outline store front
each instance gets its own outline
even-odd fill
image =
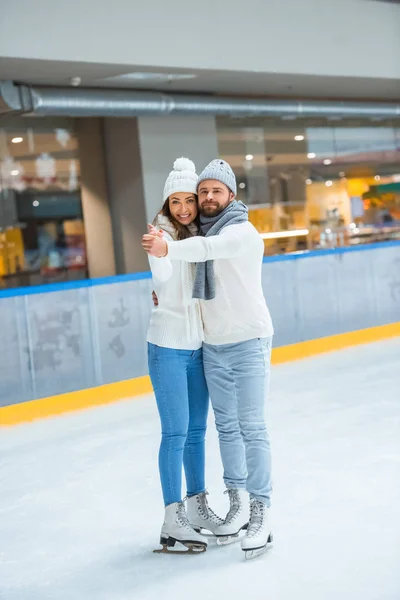
[[[85,236],[80,193],[80,167],[78,141],[73,119],[44,119],[8,118],[2,121],[0,132],[0,288],[15,287],[87,278],[87,262],[85,244]]]
[[[4,116],[0,129],[0,289],[60,282],[148,270],[148,265],[140,244],[141,235],[160,207],[163,184],[176,156],[183,154],[194,160],[199,171],[217,154],[232,165],[238,181],[238,198],[248,205],[250,219],[265,241],[265,256],[400,240],[400,119],[297,117],[293,115],[237,117],[212,115],[150,115],[142,117],[24,117]]]
[[[362,244],[400,238],[400,123],[388,122],[344,121],[331,121],[319,119],[236,119],[221,117],[216,119],[220,155],[232,165],[238,180],[239,197],[250,207],[250,218],[265,240],[265,253],[269,255],[288,252]]]

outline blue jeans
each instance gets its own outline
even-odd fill
[[[162,436],[159,452],[159,469],[164,502],[165,506],[182,500],[182,464],[184,468],[187,487],[187,495],[191,496],[205,491],[205,437],[209,404],[209,396],[203,368],[202,349],[194,351],[165,348],[148,343],[148,357],[149,371],[155,395],[161,422]]]
[[[271,506],[271,459],[270,442],[265,419],[265,405],[269,382],[272,338],[257,338],[236,344],[216,345],[203,344],[203,357],[205,373],[215,417],[224,472],[224,482],[228,488],[245,488],[251,496]]]

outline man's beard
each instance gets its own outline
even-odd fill
[[[204,216],[211,217],[217,216],[223,210],[219,205],[216,207],[212,207],[214,208],[209,207],[199,208],[200,214]]]
[[[213,217],[218,215],[219,214],[228,206],[229,202],[228,202],[224,205],[218,204],[211,206],[199,206],[199,211],[201,215],[209,217]]]

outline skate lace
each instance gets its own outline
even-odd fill
[[[238,489],[228,489],[223,493],[229,495],[230,507],[224,523],[228,525],[236,518],[239,513],[241,509],[241,503]]]
[[[180,502],[178,505],[176,520],[179,524],[191,530],[193,530],[192,529],[189,522],[183,502]]]
[[[208,519],[218,526],[224,523],[223,519],[218,516],[208,505],[207,497],[208,493],[207,492],[198,495],[197,498],[198,509],[199,513],[203,518]]]
[[[253,537],[257,535],[261,529],[263,525],[266,514],[266,508],[265,504],[257,500],[251,500],[250,507],[250,518],[249,525],[247,533],[247,537]]]

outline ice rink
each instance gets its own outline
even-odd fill
[[[400,339],[396,339],[274,367],[268,411],[274,462],[274,489],[272,519],[275,543],[268,554],[247,564],[238,544],[218,548],[212,541],[204,556],[153,555],[152,550],[157,545],[163,513],[157,470],[159,423],[152,397],[138,399],[0,431],[0,599],[5,600],[161,600],[252,599],[259,600],[400,600]],[[211,507],[223,514],[226,510],[217,440],[211,413],[207,445],[208,451],[207,473]]]

